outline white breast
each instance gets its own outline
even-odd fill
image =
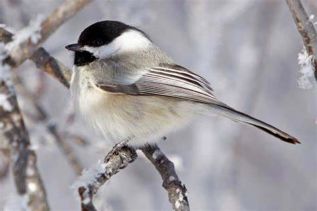
[[[103,103],[104,105],[107,100],[107,93],[102,93],[94,87],[92,81],[91,76],[88,71],[85,70],[85,67],[76,67],[79,69],[74,70],[73,73],[71,83],[71,93],[76,113],[78,114],[86,121],[95,128],[97,127],[98,131],[100,131],[99,127],[97,123],[99,120],[99,116],[104,114],[99,114],[100,110],[105,114],[106,108],[101,108]]]

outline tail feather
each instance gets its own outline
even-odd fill
[[[227,117],[235,121],[237,121],[253,126],[274,136],[282,140],[283,141],[293,144],[300,144],[300,143],[297,138],[296,138],[277,128],[264,122],[253,117],[236,110],[224,104],[220,104],[218,105],[213,105],[221,114],[222,115]]]

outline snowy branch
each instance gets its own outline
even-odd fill
[[[163,153],[157,145],[147,145],[141,149],[145,155],[151,162],[155,167],[160,174],[163,181],[162,185],[168,193],[169,200],[173,207],[174,211],[186,211],[190,210],[187,195],[187,190],[186,188],[179,179],[175,171],[174,165]]]
[[[310,18],[305,10],[303,5],[300,0],[286,0],[286,1],[291,12],[298,31],[302,37],[306,52],[307,52],[308,56],[310,56],[312,66],[314,71],[315,78],[317,81],[317,33],[313,23],[312,22],[311,18]]]
[[[127,146],[125,141],[114,146],[114,148],[109,152],[105,158],[103,163],[99,163],[92,168],[84,172],[82,176],[79,179],[74,185],[76,189],[78,189],[79,194],[81,199],[81,203],[82,211],[95,211],[96,209],[93,203],[93,197],[97,192],[99,188],[115,174],[119,172],[119,170],[125,168],[128,164],[132,162],[137,158],[137,154],[134,148]]]
[[[10,74],[11,67],[7,65],[4,65],[0,54],[0,126],[0,141],[6,143],[0,143],[1,146],[10,150],[11,157],[11,161],[13,165],[13,173],[17,191],[25,200],[25,206],[30,210],[37,210],[44,211],[49,209],[46,197],[46,193],[36,165],[36,154],[31,148],[28,132],[25,127],[22,115],[18,106],[17,98],[15,92],[11,79]]]
[[[13,40],[14,45],[10,44],[9,53],[10,54],[6,60],[10,65],[15,67],[19,65],[32,56],[35,51],[39,48],[42,43],[66,21],[73,16],[80,10],[85,7],[89,3],[93,0],[66,0],[57,8],[42,22],[38,23],[38,31],[34,30],[37,35],[34,39],[34,33],[29,35],[32,35],[26,39],[21,40],[17,39]]]
[[[40,48],[36,50],[30,59],[35,63],[37,67],[53,77],[59,80],[64,86],[69,87],[69,83],[71,76],[71,70],[64,65],[56,59],[53,57],[49,55],[49,54],[44,48],[40,47]],[[8,31],[4,28],[0,26],[0,42],[5,42],[11,40],[13,36],[13,34]]]

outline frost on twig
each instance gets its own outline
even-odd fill
[[[1,85],[6,86],[7,91],[5,92],[1,92],[0,90],[0,108],[1,108],[5,111],[10,112],[13,110],[13,106],[11,101],[10,100],[10,99],[14,93],[10,76],[10,69],[8,65],[4,64],[3,65],[3,60],[5,53],[4,48],[3,50],[3,45],[4,44],[0,43],[0,84],[3,84]]]
[[[115,174],[119,172],[119,170],[125,168],[128,164],[132,162],[137,158],[137,154],[134,148],[127,146],[125,142],[123,142],[118,144],[109,152],[105,158],[103,163],[99,162],[89,170],[85,170],[82,175],[74,185],[74,188],[77,189],[80,196],[81,201],[81,205],[82,211],[92,211],[96,210],[96,209],[93,203],[93,198],[96,193],[101,186]]]
[[[313,62],[314,60],[313,55],[308,55],[307,51],[304,48],[298,55],[298,63],[300,67],[300,69],[299,71],[301,74],[300,78],[298,80],[298,84],[300,88],[305,89],[311,89],[313,86],[312,80],[314,79],[314,71]]]
[[[299,0],[286,0],[286,1],[291,12],[298,31],[300,34],[304,43],[305,51],[299,55],[299,63],[305,60],[304,63],[305,63],[304,67],[300,64],[301,68],[300,72],[304,75],[299,79],[299,86],[303,88],[312,88],[309,79],[311,74],[311,70],[313,71],[316,81],[317,79],[317,33],[313,23],[314,15],[308,15],[301,1]]]
[[[93,0],[66,0],[56,8],[45,20],[41,21],[41,19],[35,23],[33,28],[32,26],[33,33],[35,29],[36,33],[34,33],[30,37],[19,43],[19,45],[14,45],[10,49],[9,56],[6,61],[15,67],[19,65],[32,56],[33,54],[48,37],[56,30],[66,21],[74,15],[85,6]],[[27,35],[28,33],[24,33]],[[40,23],[40,25],[37,24]]]
[[[9,52],[15,48],[19,48],[22,43],[28,40],[29,40],[34,44],[35,44],[40,40],[41,36],[40,31],[41,33],[41,23],[43,22],[44,18],[42,15],[38,15],[34,20],[31,20],[28,26],[15,33],[13,37],[11,42],[7,44],[6,49],[7,47],[8,52]]]
[[[160,174],[163,181],[163,186],[168,193],[169,200],[173,207],[174,211],[186,211],[190,210],[187,195],[187,190],[186,188],[179,179],[175,171],[174,165],[163,153],[157,145],[147,145],[141,148],[142,151],[145,155],[152,163]]]
[[[41,48],[37,49],[34,53],[30,59],[35,63],[37,67],[56,79],[60,81],[64,86],[69,87],[69,83],[71,76],[72,71],[59,61],[53,57],[49,55],[49,54],[45,49],[41,47]],[[1,54],[4,59],[5,58],[9,55],[1,53],[1,50],[7,52],[5,48],[3,47],[1,49],[1,44],[2,46],[1,41],[6,42],[10,41],[12,38],[14,34],[13,34],[0,25],[0,58],[1,60]]]

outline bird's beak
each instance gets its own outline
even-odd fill
[[[78,52],[82,51],[82,46],[81,45],[76,43],[77,44],[72,44],[65,46],[66,49],[71,51]]]

